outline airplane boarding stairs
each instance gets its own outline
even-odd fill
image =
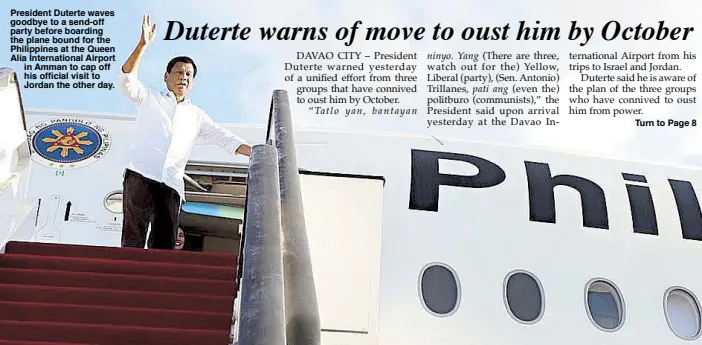
[[[245,218],[239,255],[232,254],[40,243],[28,241],[26,231],[0,230],[0,288],[0,345],[34,345],[51,344],[68,345],[225,345],[234,342],[240,345],[320,345],[321,327],[302,206],[298,168],[296,162],[288,99],[286,91],[275,91],[272,98],[266,144],[254,146],[249,169]],[[234,304],[236,297],[240,306],[238,314]],[[22,173],[28,175],[28,167]],[[6,205],[8,200],[0,199]]]
[[[223,345],[229,342],[234,300],[237,291],[236,274],[237,256],[231,254],[184,252],[21,242],[9,242],[0,258],[0,344],[35,344],[30,342],[115,345],[139,344],[166,345],[184,344]]]

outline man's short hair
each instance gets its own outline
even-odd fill
[[[167,65],[166,70],[167,73],[171,73],[172,70],[176,63],[180,62],[190,64],[193,66],[193,79],[197,74],[197,67],[193,60],[190,57],[186,56],[178,56],[173,58],[172,58]]]

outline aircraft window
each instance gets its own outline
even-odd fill
[[[699,304],[695,296],[690,292],[682,288],[670,288],[665,296],[665,311],[667,323],[674,334],[684,340],[694,340],[700,336],[700,332],[702,327]]]
[[[118,213],[116,214],[122,213],[122,205],[123,195],[121,191],[115,191],[108,194],[105,199],[104,204],[105,208],[109,211],[113,213]]]
[[[423,306],[432,314],[436,316],[446,317],[454,313],[459,305],[460,297],[460,284],[457,276],[453,270],[444,264],[436,263],[425,266],[420,273],[420,296]]]
[[[544,303],[543,290],[537,278],[529,272],[520,270],[508,274],[504,286],[504,296],[507,308],[511,316],[521,323],[536,323],[542,317],[544,310]]]
[[[622,326],[625,318],[625,314],[624,303],[620,293],[613,283],[602,279],[597,279],[592,281],[587,285],[586,296],[586,304],[588,315],[592,322],[600,329],[604,331],[616,331]]]

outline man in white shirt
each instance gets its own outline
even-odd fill
[[[147,47],[154,40],[156,27],[151,22],[150,16],[144,16],[140,41],[122,67],[118,77],[118,85],[122,93],[137,106],[135,131],[128,155],[129,161],[125,170],[123,186],[123,215],[122,246],[144,248],[149,224],[153,243],[150,247],[156,249],[174,249],[178,230],[178,220],[181,206],[184,199],[184,170],[194,142],[198,137],[227,150],[232,154],[251,155],[251,147],[247,143],[216,123],[201,109],[193,104],[187,96],[198,70],[193,60],[187,57],[176,57],[167,64],[164,80],[167,88],[159,92],[148,89],[137,78],[138,65]]]

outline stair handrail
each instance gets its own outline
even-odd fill
[[[253,146],[248,175],[247,198],[244,218],[245,222],[241,248],[239,277],[241,282],[240,301],[240,313],[237,321],[239,345],[286,345],[286,340],[283,265],[281,242],[281,208],[277,149],[271,145],[261,144]]]
[[[285,305],[285,324],[287,339],[287,345],[319,345],[321,341],[321,329],[318,302],[307,234],[297,160],[293,126],[289,100],[287,92],[283,90],[275,90],[272,97],[269,115],[266,142],[272,142],[278,152],[278,162],[280,185],[281,219],[283,243],[283,262]]]
[[[0,66],[0,97],[4,103],[0,108],[4,133],[0,139],[0,204],[7,206],[4,214],[11,218],[0,217],[0,233],[0,253],[4,252],[5,244],[12,239],[21,240],[31,240],[34,229],[35,217],[38,211],[40,200],[29,196],[27,191],[28,187],[32,153],[30,140],[27,139],[27,123],[19,77],[16,71],[10,67]]]
[[[19,114],[21,118],[22,130],[13,131],[9,133],[5,133],[6,139],[13,138],[14,143],[18,145],[11,148],[17,152],[17,160],[11,168],[8,176],[0,181],[0,184],[5,184],[11,182],[14,178],[14,176],[26,170],[29,166],[32,153],[31,148],[31,144],[27,138],[27,130],[26,113],[24,107],[19,78],[15,70],[9,67],[0,67],[0,91],[11,88],[16,92]],[[13,129],[11,128],[5,128],[6,131]],[[9,114],[2,114],[8,117]],[[3,147],[4,150],[10,147]]]

